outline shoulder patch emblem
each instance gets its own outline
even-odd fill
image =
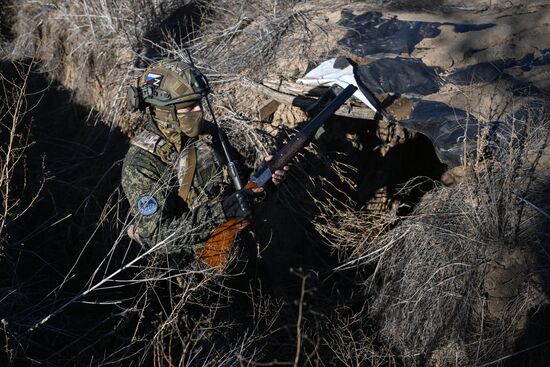
[[[158,204],[156,200],[153,196],[149,195],[145,195],[141,197],[140,197],[137,202],[137,208],[140,213],[141,214],[145,216],[149,216],[155,213],[158,209]]]

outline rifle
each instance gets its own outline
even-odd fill
[[[220,143],[225,156],[227,162],[228,172],[230,178],[236,190],[240,190],[242,186],[235,161],[232,157],[230,151],[230,145],[227,137],[225,133],[221,128],[217,120],[213,109],[209,99],[208,94],[210,90],[210,87],[207,80],[203,77],[203,81],[206,85],[208,92],[203,95],[203,97],[205,100],[213,122],[216,128],[218,135],[218,139]],[[189,48],[185,48],[189,61],[190,65],[194,68],[196,68]]]
[[[357,89],[354,85],[348,85],[345,89],[338,94],[330,103],[326,105],[316,117],[311,120],[308,124],[292,137],[292,139],[275,153],[270,161],[262,163],[244,187],[244,189],[249,189],[265,187],[271,180],[273,172],[282,168],[289,163],[300,150],[307,145],[316,132],[334,113],[345,101],[349,99]],[[222,224],[214,231],[203,247],[197,250],[196,257],[203,262],[220,272],[224,270],[228,262],[233,244],[238,233],[247,227],[250,223],[246,218],[233,218]]]

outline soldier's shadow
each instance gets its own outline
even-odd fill
[[[35,310],[34,318],[56,306],[60,283],[65,294],[80,291],[116,241],[124,225],[110,214],[127,212],[128,208],[119,189],[121,164],[128,145],[128,139],[117,127],[111,128],[101,120],[97,113],[75,102],[71,93],[49,79],[34,66],[26,76],[30,61],[24,61],[19,65],[2,61],[0,68],[3,77],[16,85],[21,85],[26,77],[26,86],[22,114],[15,127],[16,144],[12,152],[20,155],[9,184],[12,203],[18,203],[10,209],[6,230],[1,236],[7,240],[1,268],[1,286],[5,289],[17,289],[21,295],[13,305],[18,310]],[[48,345],[50,348],[29,348],[26,352],[27,357],[41,360],[70,342],[72,333],[79,334],[86,323],[65,322],[74,318],[80,319],[84,311],[90,324],[106,318],[110,311],[79,304],[64,311],[64,317],[51,319],[52,330],[67,330],[66,334],[45,330],[27,335],[36,345]],[[3,148],[8,146],[10,139],[9,128],[14,116],[6,113],[0,136]],[[3,112],[13,106],[14,93],[10,93],[2,102]],[[15,312],[9,315],[16,328],[19,315]],[[123,238],[121,247],[128,248],[130,242]],[[12,299],[2,305],[9,306]]]

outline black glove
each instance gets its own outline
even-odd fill
[[[251,216],[253,209],[252,193],[251,190],[239,190],[234,193],[226,198],[222,202],[222,206],[225,214],[227,218],[245,218]]]

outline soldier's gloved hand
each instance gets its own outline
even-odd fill
[[[247,189],[237,191],[223,200],[222,205],[224,212],[227,218],[244,218],[248,217],[252,215],[253,207],[252,191]]]

